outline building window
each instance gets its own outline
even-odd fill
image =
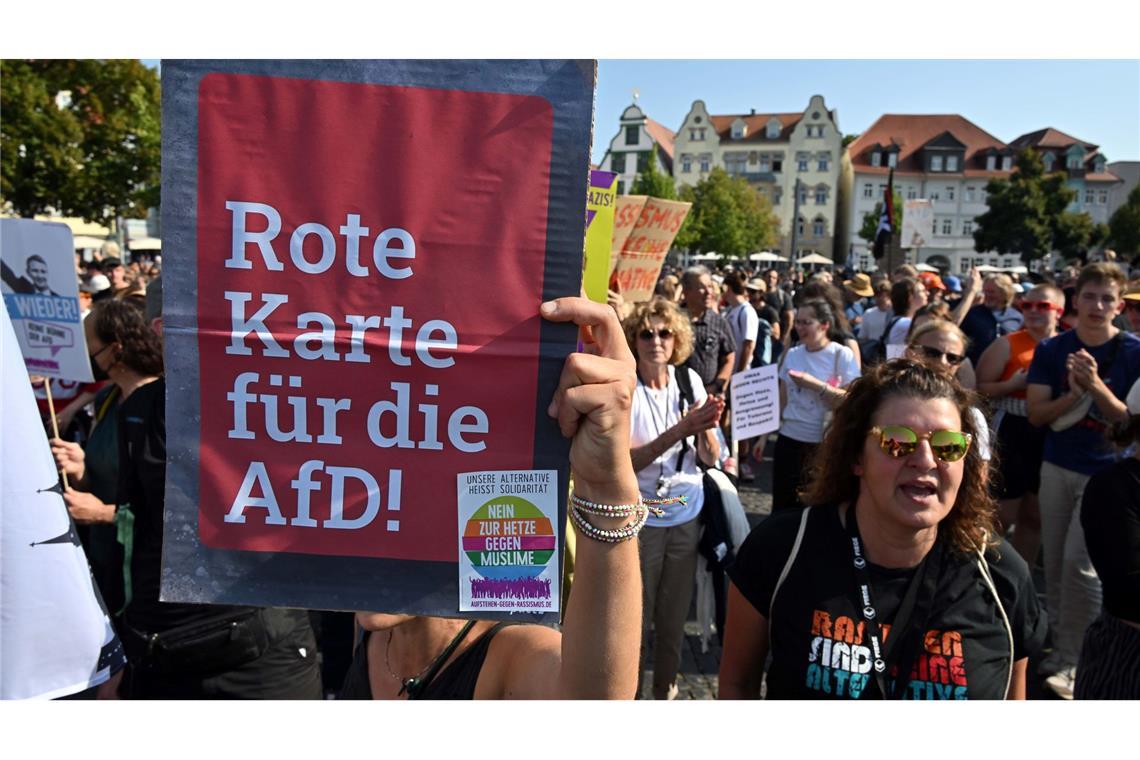
[[[779,137],[781,126],[780,128],[779,122],[772,120],[766,125],[766,137],[769,139],[775,139]]]
[[[801,187],[799,190],[799,205],[806,205],[808,192],[806,187]]]
[[[975,200],[975,186],[967,186],[965,189],[965,195],[964,199],[966,203],[973,203]]]
[[[746,154],[726,154],[724,158],[726,171],[732,174],[743,174],[746,170],[747,158]]]
[[[947,186],[946,189],[947,200],[952,202],[955,198],[955,186]]]
[[[1070,155],[1067,160],[1067,168],[1070,169],[1077,170],[1081,168],[1081,157],[1074,155]]]
[[[827,172],[829,169],[829,157],[826,155],[818,157],[817,168],[819,172]]]
[[[972,261],[967,257],[965,257],[960,260],[959,264],[959,268],[960,274],[968,274],[970,269],[972,266]]]
[[[639,144],[639,128],[635,125],[625,126],[625,143],[627,146]]]
[[[692,162],[691,157],[685,155],[682,159],[682,173],[690,173],[692,170]]]
[[[1002,156],[1002,171],[1011,171],[1012,167],[1012,156]]]
[[[614,173],[624,173],[626,170],[625,153],[613,153],[611,157],[611,168]]]
[[[943,170],[943,157],[940,155],[935,155],[931,157],[930,164],[930,171],[935,172],[939,172]]]
[[[1103,160],[1098,159],[1094,165],[1094,170],[1097,174],[1104,173],[1105,169],[1105,164]]]
[[[1086,189],[1085,192],[1084,201],[1085,205],[1091,205],[1094,203],[1095,191],[1092,189]]]
[[[962,235],[967,237],[972,236],[973,232],[973,220],[967,220],[963,222],[962,231]]]
[[[797,231],[798,235],[802,238],[805,233],[805,220],[801,217],[799,217],[797,225]]]
[[[948,218],[943,220],[942,229],[943,235],[947,236],[952,235],[953,220]]]
[[[997,257],[990,257],[989,261],[989,265],[995,267],[999,266],[999,261]]]
[[[815,192],[815,201],[816,205],[826,205],[828,198],[828,192],[826,187],[818,187]]]
[[[710,171],[710,160],[706,157],[702,157],[700,161],[700,172],[706,173]]]
[[[871,157],[871,165],[875,167],[881,166],[881,155],[879,151],[873,151]]]
[[[914,186],[907,186],[906,191],[906,199],[912,200],[917,199],[918,195],[917,190]]]
[[[1107,205],[1108,201],[1108,194],[1107,190],[1100,190],[1098,193],[1098,201],[1099,205]]]
[[[1055,160],[1054,156],[1050,151],[1043,156],[1043,161],[1044,171],[1048,173],[1053,171]]]
[[[781,204],[782,196],[782,188],[776,187],[772,189],[772,202],[775,207]]]
[[[782,173],[782,158],[772,158],[772,173]]]
[[[940,199],[940,194],[935,191],[929,193],[929,199],[933,202],[938,202]]]
[[[818,238],[826,236],[826,228],[825,221],[818,217],[813,223],[813,235]]]
[[[771,160],[769,154],[760,154],[759,161],[759,172],[766,173],[771,171]]]
[[[808,172],[809,158],[808,154],[802,153],[797,155],[797,171],[802,172]]]
[[[992,155],[988,155],[986,161],[986,171],[996,171],[996,156]]]
[[[958,171],[958,156],[954,155],[951,155],[946,157],[946,171],[950,172],[954,172]]]
[[[889,152],[888,157],[887,166],[894,169],[897,165],[897,153],[893,152]]]
[[[863,198],[870,198],[874,197],[873,186],[870,182],[863,185]]]

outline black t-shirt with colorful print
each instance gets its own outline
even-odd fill
[[[776,589],[799,530],[802,510],[789,510],[773,515],[753,529],[727,573],[745,598],[769,621],[771,661],[767,675],[767,697],[777,699],[840,699],[881,698],[872,669],[873,658],[858,597],[851,544],[835,505],[810,508],[804,535],[788,574]],[[923,625],[922,641],[901,699],[1003,699],[1010,672],[1010,648],[1015,662],[1037,651],[1045,638],[1046,622],[1038,604],[1027,565],[1007,543],[986,552],[986,564],[1001,604],[1000,608],[988,586],[977,556],[946,550],[929,616]],[[891,626],[915,570],[882,568],[868,562],[872,599],[885,643],[890,643]],[[886,680],[894,683],[893,671]]]

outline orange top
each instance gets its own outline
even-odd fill
[[[1010,344],[1010,356],[999,379],[1003,381],[1008,379],[1021,369],[1028,370],[1037,345],[1033,337],[1026,330],[1022,329],[1008,335],[1004,336]],[[1024,389],[1010,393],[1008,397],[1024,399],[1026,394]]]

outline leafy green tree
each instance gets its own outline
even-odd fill
[[[1123,256],[1130,257],[1140,253],[1140,184],[1130,192],[1125,204],[1115,211],[1109,221],[1109,243]]]
[[[846,148],[849,145],[860,137],[860,134],[845,134],[842,139],[842,147]]]
[[[659,170],[656,157],[657,151],[655,146],[649,153],[645,169],[638,174],[630,189],[630,195],[644,195],[669,200],[676,200],[678,196],[672,178]]]
[[[1066,186],[1066,176],[1062,173],[1045,174],[1040,156],[1030,148],[1019,154],[1016,163],[1017,171],[1008,179],[994,179],[987,182],[988,210],[976,218],[977,227],[974,232],[975,250],[981,252],[995,250],[1001,253],[1018,253],[1025,263],[1048,255],[1055,250],[1074,256],[1092,246],[1094,227],[1088,215],[1067,212],[1066,208],[1076,197],[1076,191]]]
[[[5,60],[0,63],[0,109],[3,113],[0,134],[0,200],[22,217],[50,211],[106,224],[121,216],[144,217],[148,208],[158,206],[160,179],[160,95],[158,74],[136,60]]]
[[[695,253],[715,252],[728,257],[741,257],[760,249],[772,246],[779,238],[779,221],[773,212],[770,201],[759,193],[742,178],[730,176],[723,168],[717,167],[694,187],[683,187],[679,198],[693,204],[686,223],[679,232],[675,245]]]
[[[864,214],[862,225],[859,232],[859,236],[869,243],[873,243],[876,237],[880,218],[883,211],[883,203],[879,200],[871,212]],[[900,240],[904,207],[901,194],[896,190],[893,194],[894,206],[893,233],[896,240]]]

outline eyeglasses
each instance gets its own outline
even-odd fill
[[[667,328],[663,328],[656,331],[645,329],[641,330],[638,334],[639,338],[646,341],[651,341],[655,336],[664,341],[674,337],[674,332]]]
[[[893,425],[872,427],[868,434],[878,436],[880,448],[884,453],[898,460],[911,455],[917,450],[919,440],[928,440],[934,456],[942,462],[951,463],[961,460],[966,454],[972,441],[972,435],[960,431],[942,430],[931,431],[921,436],[908,426]]]
[[[110,348],[112,344],[107,344],[97,351],[93,353],[89,353],[89,357],[93,360],[109,348]]]
[[[920,345],[912,347],[921,352],[926,358],[933,360],[941,360],[944,356],[948,363],[955,366],[960,364],[967,358],[963,355],[949,352],[945,352],[929,346]]]
[[[1035,301],[1033,302],[1022,302],[1021,307],[1023,312],[1035,311],[1044,312],[1048,312],[1055,311],[1059,313],[1063,313],[1063,307],[1058,306],[1047,301]]]

